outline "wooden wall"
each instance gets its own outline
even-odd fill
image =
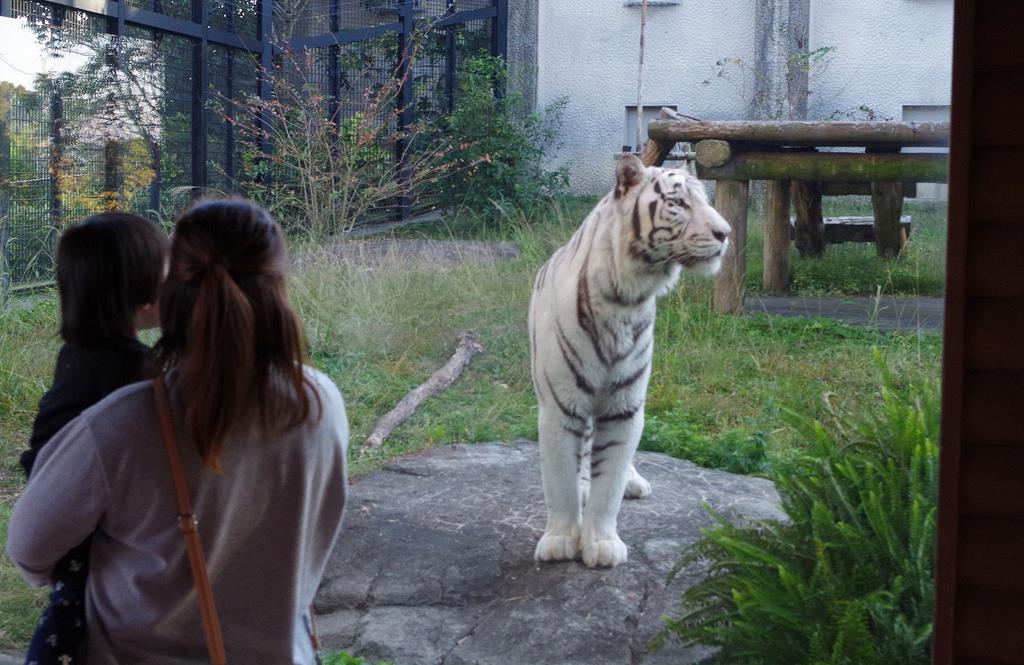
[[[934,662],[938,665],[1024,665],[1024,0],[955,0],[952,130],[950,161],[949,246],[943,386],[939,535]]]

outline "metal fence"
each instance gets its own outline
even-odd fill
[[[459,63],[479,51],[505,56],[508,0],[0,0],[0,20],[24,19],[45,52],[75,64],[66,71],[37,77],[34,91],[7,91],[0,101],[0,288],[17,287],[53,278],[53,245],[62,227],[94,212],[116,207],[163,219],[171,217],[194,193],[213,189],[231,193],[254,166],[253,153],[269,154],[268,135],[255,147],[242,138],[235,103],[250,97],[267,102],[275,98],[270,73],[284,52],[301,55],[294,59],[305,85],[315,86],[327,101],[325,109],[341,122],[359,112],[359,99],[392,79],[402,81],[395,98],[395,124],[408,125],[423,113],[443,113],[452,107]],[[414,34],[425,44],[422,57],[408,58]],[[414,203],[404,202],[397,214],[410,214]]]

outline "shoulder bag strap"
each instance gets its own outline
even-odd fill
[[[153,380],[155,405],[174,483],[178,506],[178,526],[185,538],[190,564],[198,597],[203,625],[212,665],[225,665],[226,660],[224,644],[211,586],[207,572],[204,555],[197,528],[197,521],[193,513],[188,494],[188,487],[183,470],[170,411],[169,401],[163,374]]]

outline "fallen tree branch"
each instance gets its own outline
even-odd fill
[[[465,370],[475,355],[482,351],[483,347],[477,334],[471,331],[462,334],[453,354],[446,364],[434,373],[427,381],[411,391],[400,401],[396,407],[377,420],[362,449],[363,452],[380,447],[393,430],[409,418],[426,399],[441,392],[451,386]]]

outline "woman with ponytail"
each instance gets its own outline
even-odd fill
[[[346,492],[347,421],[341,396],[331,380],[308,366],[301,324],[287,301],[285,242],[280,228],[264,209],[243,200],[201,201],[179,219],[173,237],[169,272],[161,297],[162,338],[157,346],[188,489],[201,538],[228,663],[310,663],[314,661],[309,608],[340,527]],[[57,434],[39,455],[33,477],[14,509],[8,539],[8,552],[30,582],[48,583],[53,565],[67,550],[93,532],[87,590],[87,663],[204,663],[209,657],[186,548],[178,527],[176,497],[154,404],[154,383],[146,382],[125,387],[85,412]]]

